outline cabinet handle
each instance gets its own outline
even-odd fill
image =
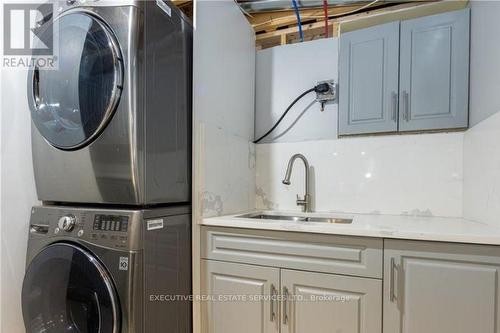
[[[288,303],[289,299],[289,293],[287,288],[285,287],[283,287],[283,324],[286,325],[288,324],[289,319],[288,315],[289,307]]]
[[[391,267],[390,276],[390,300],[391,302],[395,302],[398,301],[398,297],[396,294],[395,289],[396,291],[395,285],[396,281],[395,274],[397,270],[398,272],[398,266],[395,262],[395,258],[391,258],[391,262],[390,263]]]
[[[407,123],[410,119],[409,101],[409,95],[407,91],[405,89],[403,92],[404,111],[404,118]]]
[[[392,92],[391,96],[392,98],[392,119],[395,123],[397,120],[397,115],[398,101],[398,97],[396,92]]]
[[[271,284],[270,295],[271,296],[270,301],[270,319],[272,323],[274,321],[276,317],[275,304],[275,296],[277,293],[276,289],[274,285],[275,284]]]

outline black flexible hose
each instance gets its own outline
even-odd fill
[[[303,97],[311,92],[315,91],[318,88],[316,87],[309,89],[304,92],[300,95],[289,105],[285,111],[271,129],[259,138],[252,142],[255,144],[258,143],[263,139],[269,135],[280,123],[284,118],[290,109]]]

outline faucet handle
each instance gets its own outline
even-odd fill
[[[302,199],[297,193],[296,198],[297,198],[296,202],[297,206],[302,206],[302,211],[304,212],[308,212],[310,207],[310,199],[308,195],[305,195]]]
[[[306,200],[307,198],[305,197],[301,198],[297,193],[296,198],[296,204],[299,206],[303,206],[303,208],[306,204],[307,206],[307,200]]]

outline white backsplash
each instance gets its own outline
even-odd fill
[[[199,181],[200,185],[196,194],[201,203],[201,217],[211,217],[252,210],[255,206],[255,197],[254,193],[255,183],[255,145],[244,138],[236,136],[221,129],[204,123],[203,128],[200,132],[203,147],[200,151],[199,166],[202,170]]]
[[[256,207],[260,209],[299,210],[295,203],[297,194],[304,195],[304,170],[300,160],[296,161],[291,180],[292,184],[288,186],[281,184],[289,158],[296,153],[301,153],[306,156],[311,166],[311,189],[314,210],[359,213],[375,213],[462,217],[463,177],[463,133],[440,133],[436,134],[377,136],[291,143],[280,143],[256,145]]]
[[[463,213],[465,218],[475,220],[500,226],[500,111],[467,131],[465,135],[464,144],[464,209]]]

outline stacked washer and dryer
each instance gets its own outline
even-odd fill
[[[191,147],[192,27],[189,20],[168,1],[94,0],[69,0],[55,4],[55,10],[41,21],[38,35],[53,33],[59,42],[58,70],[33,69],[28,75],[28,96],[32,117],[32,149],[37,195],[44,205],[32,208],[30,224],[26,272],[22,292],[22,309],[27,333],[164,333],[191,332],[191,305],[188,297],[191,292]]]

